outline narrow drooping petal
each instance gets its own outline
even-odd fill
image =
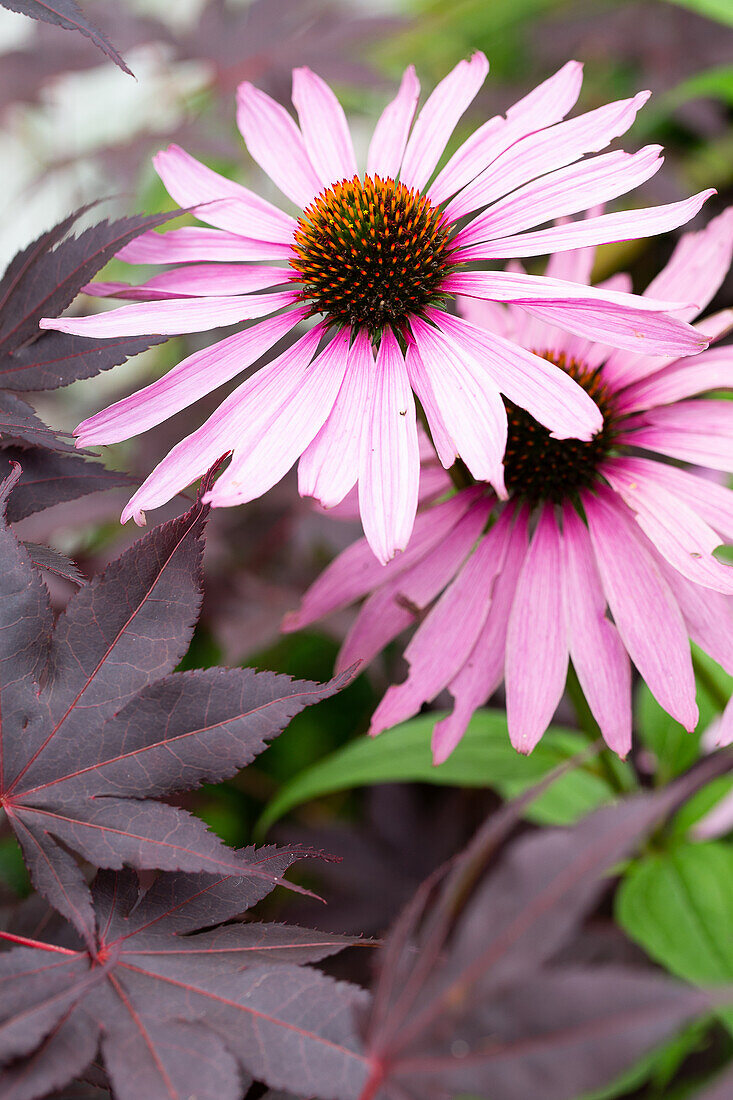
[[[413,379],[422,368],[441,414],[442,423],[454,443],[454,454],[459,454],[475,478],[492,484],[500,495],[504,495],[502,461],[506,444],[506,413],[497,388],[484,384],[470,369],[471,364],[455,355],[452,342],[438,330],[416,318],[411,325],[419,357],[413,359]],[[417,393],[422,389],[416,386]]]
[[[434,698],[456,675],[470,654],[488,613],[494,581],[504,564],[511,525],[509,513],[505,512],[492,529],[480,542],[452,583],[445,591],[416,632],[405,651],[411,670],[405,682],[389,688],[374,714],[369,733],[374,736],[414,715],[424,703]]]
[[[302,308],[258,323],[182,360],[165,375],[141,390],[117,402],[81,423],[76,430],[78,446],[108,444],[137,435],[160,423],[234,377],[253,363],[307,315],[307,307]]]
[[[708,478],[667,463],[640,457],[625,456],[623,460],[624,469],[636,481],[645,481],[665,487],[671,495],[693,509],[723,538],[733,541],[733,490]]]
[[[717,560],[712,553],[720,544],[720,538],[692,506],[657,481],[639,475],[637,466],[629,468],[625,458],[609,460],[604,467],[604,477],[633,512],[640,527],[661,554],[682,574],[698,584],[729,594],[733,594],[733,568]]]
[[[642,414],[644,424],[633,432],[634,443],[647,449],[654,450],[673,458],[728,472],[733,472],[733,403],[713,400],[696,400],[651,409]]]
[[[301,208],[305,208],[330,180],[321,178],[309,158],[302,134],[285,108],[247,81],[239,85],[237,92],[237,122],[250,155],[286,196]]]
[[[618,398],[618,405],[626,414],[658,406],[671,404],[707,391],[719,389],[733,389],[733,348],[726,346],[710,348],[693,358],[671,365],[628,387]]]
[[[259,417],[255,413],[246,425],[242,425],[237,433],[233,461],[205,500],[217,507],[229,505],[233,502],[244,503],[263,494],[284,476],[311,442],[330,413],[342,384],[347,366],[348,332],[343,330],[298,377],[295,372],[284,382],[285,388],[279,395],[277,403],[263,401],[264,410],[270,410]]]
[[[518,513],[509,535],[504,565],[494,584],[487,618],[472,650],[464,665],[447,687],[456,701],[452,713],[436,724],[432,739],[433,761],[436,765],[447,759],[462,737],[475,710],[490,697],[503,679],[507,629],[518,578],[522,568],[527,550],[527,512],[522,509]]]
[[[551,218],[570,215],[615,198],[640,185],[658,171],[663,162],[660,158],[661,146],[649,146],[635,154],[615,152],[591,158],[581,164],[565,167],[527,184],[495,203],[457,235],[454,243],[461,248],[517,233],[543,223]]]
[[[403,572],[373,593],[365,602],[339,653],[336,669],[346,669],[358,660],[368,662],[403,630],[414,623],[418,614],[428,606],[457,572],[484,528],[491,505],[485,501],[479,501],[456,525],[442,542],[410,569]]]
[[[297,109],[302,133],[309,159],[321,179],[328,183],[357,176],[357,166],[351,136],[345,114],[337,98],[325,81],[306,67],[293,70],[293,103]]]
[[[455,220],[484,206],[507,194],[530,180],[573,163],[585,154],[602,150],[616,137],[625,132],[633,122],[637,112],[649,97],[649,92],[642,92],[633,98],[609,104],[565,122],[533,132],[511,146],[485,170],[446,207],[446,216]]]
[[[480,489],[466,491],[438,504],[429,511],[417,516],[408,549],[383,566],[375,557],[365,539],[358,540],[335,558],[307,591],[298,610],[288,615],[283,624],[283,630],[293,631],[346,606],[392,578],[410,568],[443,541],[465,513],[481,494]]]
[[[226,231],[264,241],[290,244],[297,224],[293,218],[245,187],[227,179],[204,165],[174,143],[153,156],[153,164],[169,194],[181,207],[188,208],[201,220]]]
[[[535,232],[509,236],[475,245],[461,250],[461,260],[488,259],[536,256],[610,242],[641,238],[671,231],[684,224],[697,214],[705,202],[715,192],[708,189],[680,202],[637,210],[612,213]]]
[[[416,120],[405,151],[400,173],[401,181],[411,188],[423,189],[429,180],[457,123],[476,95],[483,83],[488,72],[488,61],[483,53],[476,52],[469,61],[461,61],[444,80],[438,84],[422,108]]]
[[[289,244],[260,241],[197,226],[186,227],[162,233],[151,231],[142,234],[119,251],[116,257],[130,263],[181,263],[205,261],[264,261],[290,258],[293,250]]]
[[[105,338],[140,335],[175,335],[201,331],[267,315],[294,303],[298,298],[297,292],[286,291],[278,293],[244,296],[209,297],[200,299],[173,299],[157,302],[127,305],[100,314],[75,318],[69,317],[42,319],[39,327],[68,333]]]
[[[394,178],[398,177],[410,130],[420,93],[420,85],[413,66],[411,65],[405,70],[397,96],[388,104],[377,122],[369,147],[367,161],[367,174],[371,176],[378,175],[384,178]]]
[[[570,60],[556,73],[507,110],[505,117],[496,116],[486,122],[463,143],[441,171],[427,193],[433,203],[440,204],[469,183],[492,162],[520,138],[535,130],[551,125],[564,117],[577,101],[582,83],[582,64]]]
[[[219,407],[200,428],[177,444],[156,467],[127,505],[122,516],[123,523],[132,516],[139,523],[145,511],[163,504],[211,467],[215,461],[232,449],[233,440],[238,440],[244,427],[251,428],[272,412],[267,400],[272,391],[282,392],[284,387],[298,385],[316,352],[322,329],[314,328],[284,353],[238,387]]]
[[[544,359],[495,334],[489,333],[461,318],[454,317],[433,309],[428,316],[454,340],[461,353],[471,358],[479,368],[483,368],[496,386],[507,398],[526,410],[558,438],[590,439],[602,427],[602,417],[593,399],[565,373]]]
[[[567,673],[568,643],[564,617],[562,588],[559,582],[562,550],[559,533],[552,509],[546,508],[542,512],[533,538],[518,578],[507,629],[505,679],[507,700],[507,720],[512,743],[519,752],[528,753],[535,747],[552,718],[563,692]]]
[[[729,673],[733,675],[733,600],[729,597],[698,585],[681,575],[659,554],[656,559],[660,571],[673,592],[692,640],[698,645]]]
[[[662,576],[642,535],[635,530],[631,516],[609,494],[597,495],[585,494],[583,500],[594,551],[606,598],[620,635],[631,658],[662,707],[688,730],[693,730],[697,724],[698,714],[695,698],[695,684],[687,634],[680,610],[672,591]]]
[[[374,361],[368,336],[363,332],[358,334],[349,352],[345,376],[329,417],[300,458],[298,473],[299,492],[303,496],[314,496],[324,507],[329,508],[339,504],[358,480],[361,450],[363,409],[371,403],[374,378]]]
[[[164,272],[137,286],[120,283],[93,283],[84,288],[84,292],[101,297],[114,297],[145,301],[161,297],[188,297],[232,295],[239,295],[270,288],[291,281],[288,269],[262,265],[247,265],[240,263],[202,263],[188,265]]]
[[[561,564],[566,626],[570,656],[585,696],[607,744],[623,758],[631,748],[632,719],[630,662],[616,627],[606,616],[606,603],[587,528],[570,505],[563,509],[563,552]]]
[[[417,506],[420,460],[417,434],[415,405],[403,356],[391,330],[384,329],[377,358],[371,405],[367,411],[362,440],[361,473],[359,483],[359,504],[365,535],[377,558],[385,564],[398,552],[406,549],[413,527]]]
[[[733,208],[729,208],[708,223],[706,227],[698,232],[685,234],[680,240],[669,262],[659,275],[651,281],[645,292],[649,297],[663,299],[670,298],[694,302],[687,312],[681,314],[682,318],[689,321],[694,319],[710,302],[720,287],[733,259]]]

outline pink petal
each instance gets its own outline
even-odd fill
[[[629,659],[616,627],[606,616],[606,601],[595,561],[588,531],[572,507],[566,505],[563,512],[563,585],[570,656],[585,696],[606,742],[610,748],[624,758],[631,749],[632,718],[631,697],[631,673]]]
[[[456,301],[459,316],[478,327],[497,334],[511,341],[517,341],[517,334],[513,319],[508,307],[502,304],[463,296],[457,296]]]
[[[367,174],[373,177],[377,175],[384,179],[397,179],[400,170],[410,128],[420,94],[420,85],[416,75],[414,66],[410,65],[405,71],[397,95],[386,107],[377,123],[369,147],[367,162]]]
[[[534,132],[512,145],[502,156],[498,158],[446,207],[446,216],[451,220],[455,220],[507,194],[528,181],[575,162],[587,153],[600,151],[631,126],[638,111],[648,98],[650,92],[643,92],[631,99],[614,102],[577,117]]]
[[[184,227],[163,233],[151,231],[142,234],[119,251],[116,257],[130,263],[183,263],[195,261],[252,261],[282,259],[288,259],[294,254],[290,245],[248,239],[222,231],[195,227]]]
[[[420,111],[407,144],[400,172],[400,179],[407,187],[424,190],[457,123],[473,100],[481,87],[488,72],[488,61],[483,53],[475,52],[469,61],[462,60],[436,87]]]
[[[695,357],[671,365],[632,385],[617,397],[619,409],[626,413],[648,409],[652,407],[671,404],[706,391],[718,389],[733,389],[733,349],[729,346],[710,348]]]
[[[666,463],[645,458],[625,457],[622,466],[634,479],[656,483],[663,487],[685,505],[693,508],[724,539],[733,540],[733,490],[710,479]]]
[[[673,591],[691,638],[699,646],[729,673],[733,675],[733,600],[729,597],[698,585],[681,576],[660,554],[656,558],[659,570]]]
[[[291,281],[292,272],[287,269],[260,265],[202,263],[190,265],[164,272],[137,286],[121,283],[91,283],[82,288],[84,293],[100,297],[113,297],[143,301],[183,296],[238,295],[269,288]]]
[[[372,590],[413,566],[445,539],[466,512],[482,494],[482,488],[464,490],[442,503],[417,516],[408,549],[384,566],[377,561],[365,539],[358,540],[332,561],[305,594],[298,610],[287,615],[282,628],[287,632],[297,630],[363,597]]]
[[[488,615],[469,657],[448,687],[455,701],[453,712],[435,725],[432,739],[433,763],[438,766],[450,755],[463,736],[474,711],[492,695],[503,678],[508,621],[519,575],[527,552],[527,512],[523,509],[518,513],[514,526],[508,536],[508,544],[503,568],[496,579],[492,593]]]
[[[385,565],[397,552],[406,549],[413,527],[417,506],[420,462],[416,423],[415,405],[403,357],[394,334],[387,326],[383,331],[376,363],[376,372],[371,404],[366,413],[360,462],[359,503],[365,535],[377,558]]]
[[[160,423],[234,377],[253,363],[308,314],[308,306],[273,318],[250,327],[182,360],[164,376],[131,396],[117,402],[84,421],[76,429],[77,445],[81,447],[113,443],[139,434]]]
[[[506,411],[497,388],[471,368],[472,363],[455,355],[455,343],[438,330],[413,316],[410,323],[418,354],[411,357],[409,370],[417,393],[430,391],[440,417],[439,438],[445,430],[455,446],[447,464],[452,466],[453,454],[458,453],[476,480],[490,482],[501,496],[505,494],[503,479],[503,460],[507,435]],[[427,377],[427,387],[419,385],[423,377]],[[427,415],[432,406],[424,405]]]
[[[299,495],[315,497],[327,509],[339,504],[357,481],[365,410],[371,403],[375,368],[370,337],[361,329],[348,352],[348,363],[343,382],[328,419],[300,458],[298,474]]]
[[[714,190],[708,189],[680,202],[650,208],[616,212],[531,233],[519,234],[462,250],[461,259],[465,262],[475,259],[489,259],[520,256],[524,257],[541,255],[591,245],[641,238],[668,232],[684,224],[697,214]]]
[[[685,461],[729,472],[733,471],[733,402],[712,399],[680,402],[674,405],[650,409],[642,414],[642,426],[627,437],[637,445]]]
[[[605,594],[620,636],[631,658],[661,706],[688,730],[693,730],[699,720],[695,700],[695,685],[687,633],[680,609],[671,589],[662,576],[643,536],[635,527],[630,514],[609,491],[597,496],[586,493],[583,498],[591,539]]]
[[[244,82],[237,88],[237,122],[250,155],[286,196],[303,209],[333,180],[321,178],[309,158],[302,134],[287,110],[270,97],[248,82]]]
[[[633,355],[626,351],[613,351],[604,363],[604,379],[617,390],[635,382],[639,382],[673,364],[677,361],[678,356],[672,355],[663,358],[646,355]],[[720,339],[733,328],[733,310],[722,310],[695,323],[691,326],[705,342],[712,343]]]
[[[442,203],[471,181],[493,161],[520,138],[562,119],[577,101],[582,82],[582,64],[570,60],[556,73],[506,111],[506,117],[496,116],[488,120],[463,143],[441,171],[428,192],[428,196],[434,204]]]
[[[330,183],[353,178],[358,173],[352,140],[344,111],[332,90],[323,79],[306,67],[293,70],[293,103],[296,107],[309,160],[322,180]]]
[[[153,164],[169,194],[181,207],[187,208],[204,222],[229,232],[264,241],[291,244],[297,224],[294,219],[253,192],[211,170],[174,143],[153,157]]]
[[[507,629],[505,679],[508,727],[512,743],[519,752],[527,754],[534,748],[549,724],[563,693],[567,674],[568,644],[564,622],[562,587],[560,583],[562,547],[552,508],[545,508],[542,512],[519,577]]]
[[[407,627],[414,624],[419,613],[426,608],[458,571],[484,528],[491,508],[487,500],[482,500],[472,507],[441,543],[412,567],[392,579],[370,596],[362,608],[356,621],[344,642],[337,661],[337,670],[347,669],[358,659],[369,662],[392,640]]]
[[[497,202],[457,234],[454,244],[461,249],[485,241],[495,241],[553,219],[577,213],[597,204],[611,200],[635,188],[655,174],[662,165],[661,146],[651,145],[632,155],[618,151],[587,159],[582,164],[565,167],[527,184]],[[592,238],[573,240],[567,226],[554,227],[555,236],[562,239],[563,235],[571,237],[570,247],[594,242]],[[495,251],[489,244],[487,255]],[[579,224],[587,227],[588,221]],[[501,255],[501,242],[498,246]]]
[[[333,406],[345,375],[350,333],[347,329],[340,331],[313,362],[305,363],[301,374],[291,370],[291,376],[276,391],[269,402],[260,398],[265,410],[252,411],[250,421],[240,427],[236,437],[232,462],[205,499],[215,507],[245,503],[262,495],[281,479],[299,458],[321,428]],[[268,403],[271,411],[266,413]]]
[[[174,335],[191,332],[199,332],[266,315],[294,303],[298,297],[298,292],[288,291],[277,293],[247,296],[210,297],[198,299],[170,299],[148,303],[127,305],[102,313],[85,317],[44,318],[39,323],[40,328],[92,337],[105,338],[140,335]]]
[[[659,275],[649,285],[645,293],[652,298],[672,298],[696,303],[682,317],[688,321],[694,319],[709,303],[723,282],[733,258],[733,206],[710,221],[701,231],[685,234],[680,240],[669,262]]]
[[[491,530],[480,542],[452,583],[431,610],[404,651],[410,666],[408,678],[401,684],[390,687],[374,713],[369,731],[372,737],[417,713],[424,702],[431,700],[453,679],[469,656],[488,614],[494,582],[505,562],[511,519],[510,511],[505,511]]]
[[[566,373],[544,359],[493,333],[489,333],[461,318],[456,318],[437,310],[428,310],[428,316],[453,341],[460,357],[486,372],[491,383],[513,402],[526,410],[558,438],[574,438],[589,439],[602,427],[602,417],[595,403]]]
[[[701,517],[693,507],[686,503],[657,480],[640,475],[638,465],[629,468],[625,459],[615,459],[604,463],[603,474],[605,479],[622,498],[634,514],[638,524],[659,552],[677,569],[691,580],[706,587],[733,595],[733,568],[719,561],[713,556],[713,552],[720,544],[719,536]]]
[[[323,331],[320,326],[316,326],[280,356],[242,383],[215,411],[201,427],[178,443],[158,465],[131,499],[122,514],[122,523],[133,516],[138,523],[145,510],[160,506],[200,476],[219,458],[236,447],[244,430],[252,427],[254,421],[261,423],[271,418],[287,386],[297,385],[312,359]]]

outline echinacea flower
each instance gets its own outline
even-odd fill
[[[340,668],[359,658],[370,660],[407,627],[419,623],[405,650],[410,672],[404,682],[389,688],[372,718],[372,735],[407,719],[446,688],[454,698],[453,712],[436,724],[433,741],[434,762],[443,762],[461,739],[472,714],[504,681],[510,737],[517,750],[529,753],[544,732],[564,692],[569,658],[608,746],[624,757],[631,746],[631,659],[662,707],[690,731],[698,721],[689,638],[733,674],[733,570],[712,553],[725,540],[733,541],[733,492],[720,483],[720,472],[733,472],[733,401],[697,395],[733,387],[733,346],[721,346],[684,360],[637,356],[568,334],[515,309],[461,300],[472,356],[490,353],[497,333],[534,349],[570,375],[593,397],[603,415],[603,429],[590,441],[556,439],[527,412],[508,401],[509,435],[505,458],[506,503],[486,484],[469,485],[420,512],[406,552],[380,568],[363,539],[349,547],[321,574],[284,626],[291,631],[367,595],[366,600],[338,658]],[[695,298],[704,308],[721,284],[733,254],[733,207],[701,231],[683,236],[670,262],[646,291]],[[580,280],[590,278],[593,248],[552,258],[549,268]],[[696,327],[713,341],[733,324],[733,310],[702,319]],[[415,342],[408,351],[408,369],[419,373],[424,349]],[[440,451],[440,426],[426,407],[428,420]],[[449,336],[453,321],[440,320]]]
[[[250,154],[298,211],[296,217],[206,167],[174,144],[153,159],[170,196],[209,226],[145,234],[119,253],[129,262],[180,264],[140,286],[93,284],[91,292],[141,301],[93,317],[44,320],[41,326],[96,338],[193,332],[259,319],[239,332],[183,360],[163,378],[85,421],[77,430],[79,446],[108,444],[137,435],[229,381],[267,353],[300,322],[318,320],[283,353],[245,380],[200,428],[173,448],[134,495],[122,515],[144,522],[144,511],[167,501],[230,451],[231,462],[207,497],[213,506],[240,504],[267,492],[299,458],[299,491],[333,507],[357,484],[365,537],[382,563],[407,546],[417,507],[419,464],[414,391],[441,427],[441,456],[451,464],[459,454],[472,474],[505,495],[502,464],[507,424],[501,393],[558,437],[589,440],[601,427],[600,410],[568,373],[498,333],[480,359],[473,355],[471,327],[446,312],[458,293],[509,303],[580,338],[601,339],[619,349],[677,357],[700,351],[706,338],[667,312],[687,303],[581,286],[562,278],[473,269],[476,263],[549,253],[670,230],[690,220],[711,192],[657,208],[595,216],[574,224],[535,228],[624,195],[654,174],[662,164],[659,146],[589,157],[629,128],[647,92],[562,122],[580,95],[581,65],[572,61],[506,112],[484,123],[435,174],[452,132],[484,81],[488,61],[480,52],[457,66],[434,90],[414,120],[420,88],[412,66],[379,120],[360,174],[345,114],[331,89],[306,67],[294,71],[292,96],[300,124],[279,104],[247,82],[238,88],[238,124]],[[413,341],[421,354],[406,361],[404,348]]]

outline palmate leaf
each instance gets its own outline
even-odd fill
[[[195,817],[156,798],[232,776],[266,746],[301,709],[336,692],[350,679],[348,674],[322,685],[249,669],[213,669],[169,675],[187,649],[200,607],[203,535],[208,509],[198,501],[186,514],[153,530],[73,596],[54,627],[46,588],[31,564],[27,552],[3,521],[0,536],[3,571],[0,580],[0,802],[20,844],[35,887],[91,941],[95,920],[87,885],[70,849],[100,867],[136,867],[235,874],[247,871],[245,858],[230,851]],[[1,487],[2,507],[19,476],[17,468]],[[270,871],[249,870],[272,880]]]
[[[34,19],[79,32],[88,38],[121,69],[129,75],[133,75],[118,52],[101,31],[100,31],[88,20],[75,0],[0,0],[0,5],[10,10],[27,16]]]
[[[606,1084],[690,1018],[710,1007],[706,995],[646,971],[613,966],[571,968],[559,961],[558,954],[577,935],[582,917],[594,906],[607,883],[606,876],[677,803],[731,763],[723,756],[706,761],[676,785],[652,795],[638,795],[595,812],[570,829],[545,830],[522,837],[504,849],[491,874],[481,879],[479,871],[524,808],[509,806],[444,874],[443,883],[434,875],[399,919],[385,949],[364,1042],[374,1070],[360,1100],[450,1098],[465,1092],[498,1100],[525,1100],[542,1081],[542,1100],[569,1100]]]
[[[27,940],[0,957],[0,1064],[0,1094],[6,1100],[32,1100],[82,1074],[100,1049],[117,1100],[239,1100],[254,1075],[285,1079],[308,1092],[356,1098],[365,1074],[364,1061],[353,1054],[358,1042],[352,1025],[352,1010],[366,1001],[360,989],[334,980],[302,964],[316,962],[355,941],[303,928],[231,921],[269,892],[272,884],[250,874],[234,877],[162,874],[142,897],[134,873],[100,872],[92,890],[98,932],[92,944],[70,946]],[[283,874],[298,855],[298,851],[268,848],[240,853],[244,864],[270,868],[271,880]],[[350,1080],[333,1077],[334,1091],[328,1092],[334,1051],[351,1053],[355,1063]]]

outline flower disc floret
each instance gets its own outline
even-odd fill
[[[533,504],[545,501],[556,503],[574,499],[582,490],[590,488],[598,479],[602,464],[611,452],[616,434],[614,428],[615,415],[612,397],[603,381],[601,369],[589,367],[562,352],[538,351],[539,355],[564,370],[594,399],[603,416],[603,428],[588,441],[554,438],[548,429],[536,421],[528,412],[507,401],[508,433],[505,457],[505,485],[511,496],[520,498]]]
[[[452,272],[450,235],[441,212],[425,195],[394,180],[368,176],[344,180],[326,189],[307,207],[298,223],[294,245],[296,258],[290,262],[303,281],[302,300],[312,303],[313,313],[323,313],[333,325],[365,329],[373,336],[379,335],[386,324],[399,328],[412,316],[421,314],[427,306],[442,303],[441,282]]]

